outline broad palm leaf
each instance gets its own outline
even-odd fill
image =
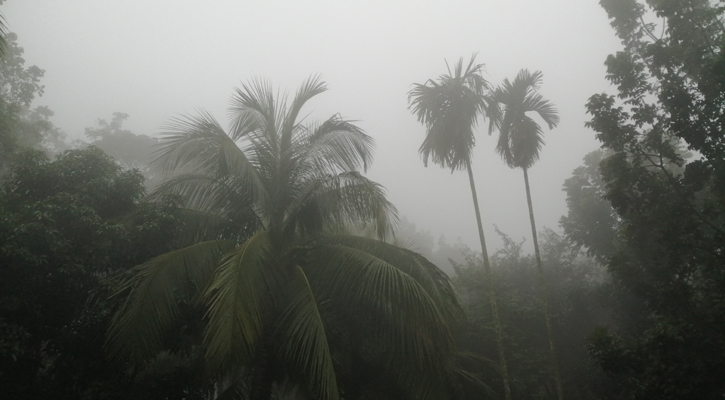
[[[231,105],[231,128],[227,133],[209,113],[183,116],[170,122],[157,162],[175,176],[160,186],[154,196],[181,195],[188,227],[195,231],[184,237],[207,240],[156,258],[136,268],[136,274],[119,289],[128,296],[125,305],[117,312],[109,333],[108,347],[114,358],[140,364],[163,348],[164,332],[174,325],[180,297],[206,308],[204,343],[207,364],[233,396],[242,392],[254,399],[269,399],[273,382],[293,385],[319,399],[336,400],[344,389],[338,386],[339,359],[352,350],[329,336],[346,312],[368,320],[366,341],[377,348],[404,349],[377,367],[396,375],[395,367],[415,368],[417,374],[400,375],[399,387],[410,393],[424,381],[438,382],[437,367],[450,364],[454,346],[451,330],[462,314],[448,279],[421,256],[378,240],[339,235],[350,228],[371,229],[383,240],[390,233],[398,215],[381,186],[361,175],[371,163],[373,142],[360,128],[336,115],[319,124],[302,124],[298,115],[306,102],[327,89],[317,76],[307,80],[288,105],[284,98],[276,98],[270,85],[258,79],[236,90]],[[420,397],[440,396],[441,392],[432,391]]]
[[[558,125],[559,119],[556,108],[537,91],[544,75],[539,71],[532,73],[522,68],[512,83],[506,78],[500,87],[494,92],[493,101],[489,106],[489,115],[491,116],[490,133],[498,126],[499,136],[496,151],[510,168],[523,168],[526,194],[538,273],[547,330],[553,374],[559,400],[564,399],[552,328],[547,286],[545,282],[536,229],[528,176],[528,170],[539,158],[539,153],[544,143],[542,130],[539,124],[526,113],[536,113],[552,129]]]
[[[505,397],[510,400],[510,386],[507,365],[503,345],[503,337],[489,261],[471,166],[471,152],[475,142],[473,130],[476,125],[478,116],[484,111],[490,109],[489,84],[482,76],[483,64],[475,64],[475,54],[464,69],[463,59],[458,60],[452,71],[442,75],[436,80],[429,80],[424,84],[414,84],[414,88],[409,93],[409,100],[411,111],[426,128],[426,136],[419,150],[426,166],[429,157],[436,163],[453,171],[465,168],[468,174],[478,229],[486,279],[486,289],[492,309],[496,334],[500,365],[503,377]]]

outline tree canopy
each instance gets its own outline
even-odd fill
[[[644,305],[645,321],[609,332],[602,330],[592,337],[592,353],[606,372],[621,377],[626,392],[635,398],[719,398],[723,391],[723,326],[725,307],[722,298],[725,283],[722,276],[725,211],[724,205],[725,151],[724,133],[725,119],[725,59],[722,8],[707,0],[643,2],[632,0],[601,0],[624,46],[623,50],[606,58],[607,78],[617,87],[618,95],[598,94],[588,99],[587,110],[591,118],[587,125],[595,131],[607,155],[599,165],[603,187],[596,184],[597,177],[568,182],[570,205],[582,205],[583,196],[591,197],[603,189],[605,197],[611,204],[614,214],[595,198],[588,206],[589,218],[576,217],[583,208],[572,208],[564,224],[568,234],[605,259],[614,278]],[[698,155],[687,161],[680,146],[684,146]],[[586,180],[595,184],[588,189]]]

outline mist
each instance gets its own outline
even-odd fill
[[[45,94],[35,101],[55,111],[53,122],[72,138],[83,138],[84,128],[95,126],[98,118],[109,120],[115,111],[130,114],[123,127],[136,134],[157,136],[170,118],[204,108],[225,125],[231,90],[254,78],[266,79],[283,93],[293,94],[304,79],[318,73],[331,88],[304,111],[313,119],[325,119],[336,113],[353,120],[376,140],[375,160],[367,176],[385,186],[399,213],[439,239],[442,234],[450,243],[459,239],[472,248],[478,242],[467,176],[431,165],[426,169],[417,151],[426,133],[408,109],[408,93],[414,83],[423,83],[446,72],[447,65],[477,53],[477,60],[486,66],[485,78],[495,87],[505,78],[513,79],[521,68],[543,71],[542,95],[556,105],[562,122],[554,131],[546,129],[540,161],[530,170],[532,194],[538,226],[558,229],[559,218],[567,212],[561,184],[581,162],[584,155],[598,147],[593,133],[584,127],[586,117],[583,105],[591,94],[608,90],[603,60],[619,46],[603,11],[596,2],[568,1],[457,1],[444,3],[303,1],[290,6],[284,2],[176,1],[101,3],[94,1],[55,2],[49,1],[8,1],[3,7],[9,30],[18,34],[27,64],[45,68]],[[530,237],[522,171],[508,168],[494,152],[496,137],[487,135],[487,121],[479,121],[473,163],[486,237],[493,249],[502,245],[493,225],[515,238]]]

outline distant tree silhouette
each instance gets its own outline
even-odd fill
[[[525,187],[540,287],[547,329],[553,373],[559,400],[564,399],[552,328],[550,307],[547,288],[543,271],[528,178],[528,170],[539,158],[539,153],[544,143],[542,128],[526,113],[537,113],[552,130],[560,121],[555,107],[536,92],[542,81],[542,73],[538,71],[531,73],[523,68],[511,83],[507,78],[494,92],[489,111],[490,123],[490,133],[496,126],[500,130],[496,150],[510,168],[519,168],[523,170]]]
[[[426,128],[426,136],[419,150],[426,166],[429,158],[435,163],[452,170],[465,169],[468,174],[477,223],[485,273],[487,284],[486,288],[492,309],[497,340],[500,366],[503,377],[505,395],[506,399],[510,399],[510,386],[505,354],[503,346],[503,336],[492,278],[479,207],[471,166],[471,152],[475,142],[473,131],[479,115],[487,109],[489,85],[482,75],[483,64],[475,64],[475,54],[464,70],[463,59],[458,60],[452,71],[442,75],[436,80],[431,79],[423,84],[414,84],[414,88],[409,93],[409,100],[411,111]]]

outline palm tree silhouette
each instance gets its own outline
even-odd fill
[[[489,105],[488,112],[490,119],[489,134],[498,126],[499,134],[496,151],[510,168],[521,168],[523,172],[537,268],[547,330],[552,368],[559,400],[563,399],[561,380],[551,324],[551,315],[546,282],[545,281],[538,242],[528,176],[528,170],[539,158],[539,153],[544,143],[542,130],[539,124],[526,113],[537,113],[551,130],[558,125],[559,119],[556,108],[537,92],[542,80],[542,73],[538,71],[532,73],[522,68],[512,83],[507,79],[494,91],[493,100]]]
[[[483,64],[476,64],[474,54],[465,69],[461,58],[453,69],[442,75],[436,80],[429,80],[424,84],[414,84],[414,88],[409,93],[409,100],[411,111],[426,128],[426,136],[419,149],[426,167],[429,157],[435,163],[452,170],[465,169],[468,173],[469,181],[475,212],[483,260],[487,294],[491,305],[494,322],[500,366],[502,373],[506,400],[510,399],[510,387],[507,364],[503,344],[503,336],[492,278],[473,175],[471,167],[471,152],[475,142],[473,131],[478,117],[488,106],[488,94],[490,86],[481,74],[483,68]]]

